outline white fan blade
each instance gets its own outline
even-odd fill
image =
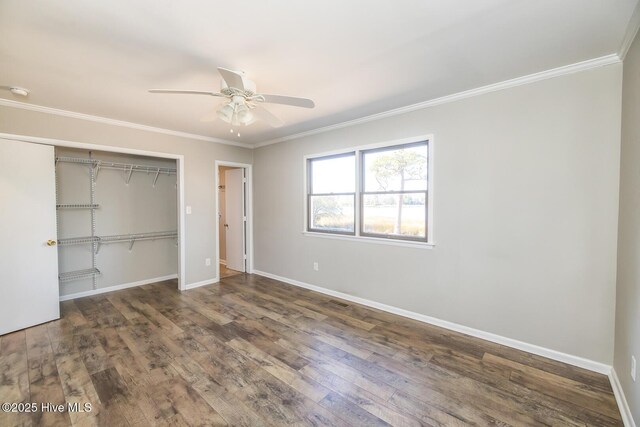
[[[218,71],[226,83],[229,88],[236,88],[244,91],[245,89],[243,77],[241,74],[235,71],[219,67],[218,66]]]
[[[277,128],[283,126],[284,122],[267,110],[260,106],[255,106],[257,107],[251,110],[254,115],[257,118],[264,121],[272,127]]]
[[[315,103],[310,99],[295,97],[278,95],[260,94],[264,99],[264,102],[294,106],[308,108],[315,108]]]
[[[151,93],[157,93],[180,94],[197,94],[208,95],[213,96],[224,97],[225,95],[215,92],[200,91],[190,90],[172,90],[156,89],[152,89],[148,91]]]

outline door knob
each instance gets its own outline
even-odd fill
[[[54,240],[48,240],[47,242],[47,246],[54,246],[58,243]]]

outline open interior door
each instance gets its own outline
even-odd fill
[[[39,324],[59,318],[59,294],[56,221],[55,167],[54,147],[50,146],[0,139],[0,335]]]
[[[245,225],[244,202],[244,169],[240,169],[225,170],[225,218],[226,222],[224,226],[226,234],[226,267],[233,270],[245,272]]]

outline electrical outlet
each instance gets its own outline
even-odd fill
[[[192,213],[192,207],[190,206],[186,206],[186,213],[187,215],[191,215]]]
[[[205,264],[206,266],[210,266],[211,264],[211,260],[210,258],[206,258],[205,260]]]
[[[319,271],[319,266],[318,262],[314,262],[313,265],[314,272],[315,271]]]
[[[636,360],[634,356],[631,356],[631,376],[634,382],[636,381]]]

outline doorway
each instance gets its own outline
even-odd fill
[[[218,280],[230,277],[250,271],[250,235],[251,220],[250,209],[250,177],[251,169],[250,165],[227,162],[216,162],[216,182],[218,211],[216,220],[217,224],[217,256]]]
[[[161,159],[172,159],[176,162],[177,172],[176,181],[177,199],[177,223],[178,245],[178,263],[177,267],[178,275],[178,289],[183,290],[187,290],[186,273],[185,267],[186,263],[185,224],[184,211],[185,213],[184,187],[185,180],[184,175],[184,155],[158,152],[137,149],[87,143],[31,136],[2,133],[0,133],[0,139],[18,141],[24,143],[31,143],[55,147],[98,151],[148,157],[153,157]]]
[[[65,300],[178,278],[177,177],[176,161],[172,159],[63,147],[56,147],[56,176],[58,253],[60,276],[60,299]]]

